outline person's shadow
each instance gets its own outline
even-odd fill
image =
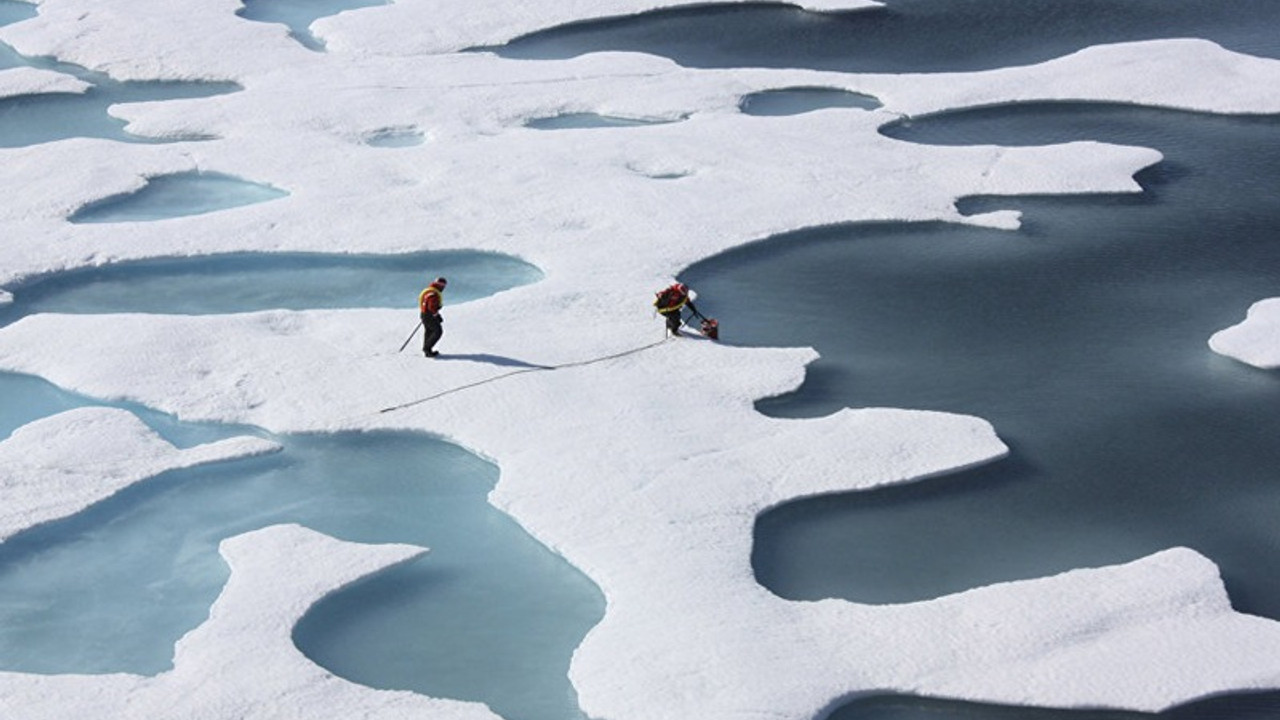
[[[436,360],[462,360],[487,363],[502,366],[536,369],[554,369],[553,367],[534,364],[511,358],[487,354],[441,354]]]

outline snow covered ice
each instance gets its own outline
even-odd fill
[[[1260,368],[1273,369],[1280,367],[1280,298],[1270,298],[1256,303],[1249,308],[1246,319],[1239,324],[1223,330],[1210,338],[1210,346],[1216,351]]]
[[[565,22],[681,4],[620,0],[593,3],[401,2],[331,15],[310,26],[325,52],[302,46],[282,25],[244,20],[235,1],[145,0],[110,9],[84,0],[45,0],[36,17],[0,27],[0,39],[27,57],[51,56],[123,79],[236,82],[239,93],[112,106],[131,134],[170,141],[152,145],[80,137],[0,150],[0,305],[25,277],[149,258],[255,252],[391,254],[464,248],[517,256],[545,272],[541,281],[447,308],[446,363],[399,352],[412,309],[268,310],[224,315],[36,313],[0,329],[0,370],[29,373],[91,398],[127,399],[185,419],[256,425],[275,433],[407,429],[445,438],[498,463],[502,474],[490,500],[590,577],[607,596],[607,614],[574,654],[570,675],[584,712],[600,719],[814,717],[859,694],[896,692],[1001,703],[1156,710],[1213,694],[1280,687],[1280,623],[1234,612],[1212,559],[1178,547],[1124,564],[984,587],[930,601],[886,606],[782,600],[758,586],[749,563],[753,521],[760,512],[796,498],[918,481],[1000,459],[1008,450],[985,419],[933,412],[861,407],[810,420],[766,418],[752,402],[796,389],[815,353],[805,348],[752,349],[697,341],[663,342],[650,294],[695,261],[787,230],[861,220],[936,220],[1014,230],[1021,220],[1012,210],[964,216],[954,205],[961,196],[1139,192],[1134,174],[1162,159],[1154,149],[1086,142],[1038,147],[933,147],[894,141],[876,130],[907,115],[1033,100],[1121,101],[1215,113],[1280,113],[1280,62],[1238,54],[1205,40],[1176,39],[1098,46],[1040,64],[969,73],[890,75],[779,69],[694,69],[638,53],[596,53],[566,60],[528,61],[462,51]],[[324,595],[423,552],[419,547],[354,545],[297,526],[274,526],[223,541],[232,576],[206,622],[177,643],[174,670],[152,677],[0,674],[0,706],[7,717],[494,717],[483,705],[363,688],[325,673],[294,648],[289,634],[303,612]],[[31,423],[0,443],[5,534],[67,514],[170,468],[271,450],[254,437],[180,450],[149,434],[124,410],[78,410]],[[151,177],[210,172],[287,192],[274,200],[192,216],[118,223],[69,223],[79,209],[140,191]],[[875,98],[881,105],[756,118],[740,111],[745,96],[795,88],[828,88]],[[86,90],[84,82],[55,71],[0,70],[0,97]],[[1274,367],[1275,332],[1214,338],[1213,349]],[[629,127],[535,130],[530,120],[577,114],[645,121]],[[423,139],[386,148],[368,141],[389,135]],[[807,6],[814,11],[870,7],[857,1]],[[512,373],[511,363],[563,369]],[[1275,316],[1260,304],[1246,327]]]

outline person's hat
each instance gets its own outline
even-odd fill
[[[443,286],[447,285],[447,280],[443,277],[437,277],[434,283],[443,287]]]

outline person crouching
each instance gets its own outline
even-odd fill
[[[680,336],[680,327],[683,323],[682,310],[687,306],[693,313],[698,314],[692,302],[692,294],[687,285],[678,282],[656,293],[654,305],[657,310],[666,320],[666,328],[672,336]]]

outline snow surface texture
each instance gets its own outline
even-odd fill
[[[412,310],[274,311],[221,316],[35,315],[0,330],[0,369],[36,374],[84,395],[128,398],[184,418],[252,423],[279,432],[393,428],[435,433],[496,461],[503,472],[490,500],[593,579],[607,596],[607,614],[575,654],[570,674],[588,715],[613,720],[810,718],[859,693],[904,692],[996,702],[1153,710],[1219,692],[1280,686],[1280,623],[1234,613],[1213,564],[1189,550],[1173,549],[1123,565],[981,588],[927,602],[889,606],[783,601],[757,585],[750,569],[751,527],[760,511],[795,498],[919,480],[999,458],[1006,448],[981,419],[917,411],[853,408],[813,421],[770,419],[754,411],[753,400],[794,390],[815,354],[807,349],[745,349],[689,339],[663,342],[651,295],[691,262],[789,229],[860,220],[937,220],[1015,228],[1014,211],[963,217],[954,205],[961,196],[1139,191],[1132,174],[1160,160],[1155,150],[1087,142],[1045,147],[924,147],[882,137],[875,129],[904,116],[1025,99],[1123,100],[1203,111],[1280,113],[1280,62],[1245,57],[1198,39],[1135,43],[1088,49],[1041,65],[963,74],[893,76],[786,70],[696,70],[635,53],[601,53],[563,61],[522,61],[455,52],[561,22],[677,4],[639,0],[527,3],[419,0],[342,13],[312,25],[330,52],[306,51],[279,26],[237,19],[234,0],[145,0],[108,6],[83,0],[45,0],[36,18],[0,28],[0,38],[26,55],[50,55],[129,79],[232,79],[245,91],[215,97],[112,107],[135,134],[216,139],[151,145],[80,139],[0,151],[1,286],[44,272],[150,257],[242,251],[401,252],[464,248],[512,253],[541,267],[545,280],[447,310],[446,360],[395,352],[414,318]],[[288,643],[290,629],[307,603],[363,574],[408,557],[409,549],[350,546],[297,528],[272,528],[225,542],[232,578],[207,623],[180,641],[173,671],[154,678],[0,675],[0,696],[10,717],[120,716],[469,718],[490,716],[479,706],[362,689],[320,672]],[[148,223],[74,225],[65,218],[86,203],[137,190],[147,177],[196,170],[224,173],[288,190],[287,198],[217,213]],[[827,87],[875,95],[884,108],[830,110],[783,117],[744,117],[738,103],[749,93],[793,87]],[[549,132],[523,127],[531,119],[579,112],[671,122],[652,126]],[[424,144],[393,150],[363,142],[388,130],[421,132]],[[508,360],[564,368],[513,373]],[[68,451],[68,468],[86,459]]]
[[[63,73],[26,67],[0,70],[0,99],[29,95],[52,93],[81,93],[88,89],[89,84]]]
[[[1280,369],[1280,298],[1269,298],[1256,303],[1249,308],[1245,321],[1214,334],[1210,339],[1210,347],[1217,352],[1263,369]]]

